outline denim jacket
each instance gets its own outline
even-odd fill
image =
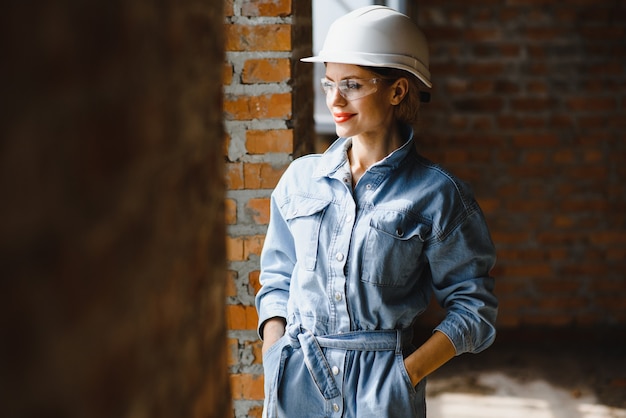
[[[497,301],[493,293],[494,281],[488,274],[495,262],[495,251],[483,215],[468,186],[417,153],[411,129],[407,128],[405,144],[368,169],[353,189],[347,152],[351,144],[351,138],[339,138],[323,155],[309,155],[295,160],[285,172],[272,194],[270,222],[261,257],[261,288],[256,297],[260,328],[267,319],[279,316],[287,319],[288,326],[297,326],[316,336],[334,335],[358,331],[403,330],[410,328],[416,319],[427,307],[432,294],[448,314],[436,328],[449,338],[458,353],[482,351],[494,341]]]

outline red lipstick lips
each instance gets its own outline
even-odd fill
[[[333,113],[333,118],[336,124],[337,123],[341,123],[345,122],[355,115],[352,113]]]

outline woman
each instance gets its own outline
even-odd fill
[[[327,70],[322,83],[339,138],[324,154],[301,157],[290,165],[272,194],[270,222],[261,258],[261,288],[256,299],[259,316],[259,333],[263,341],[266,395],[264,417],[425,417],[425,377],[453,357],[465,352],[478,352],[489,346],[495,337],[496,300],[489,272],[495,261],[494,249],[482,213],[467,186],[416,152],[411,124],[416,123],[421,87],[431,87],[426,39],[409,18],[387,7],[369,6],[352,12],[337,20],[331,27],[320,55],[302,60],[324,62]],[[432,293],[448,313],[426,342],[417,349],[411,345],[413,322],[427,307]]]

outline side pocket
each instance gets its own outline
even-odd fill
[[[280,361],[282,349],[285,345],[283,341],[285,337],[283,337],[277,341],[263,354],[262,363],[264,371],[264,390],[266,398],[276,387],[280,365]]]
[[[280,338],[271,346],[268,349],[262,356],[262,361],[264,366],[271,361],[271,357],[272,355],[277,349],[281,344],[281,340],[285,337],[284,336]]]
[[[263,418],[270,416],[275,417],[276,413],[278,394],[278,387],[282,371],[285,355],[283,354],[288,344],[288,336],[283,336],[264,353],[262,362],[264,371],[264,397]]]
[[[409,374],[404,362],[404,356],[399,352],[396,356],[396,364],[397,364],[405,384],[411,395],[417,395],[417,390],[420,386],[424,380],[420,381],[417,386],[413,386],[412,382],[410,378]]]

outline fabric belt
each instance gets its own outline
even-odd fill
[[[301,349],[306,366],[320,392],[327,401],[341,395],[340,391],[335,382],[331,368],[321,348],[326,348],[359,351],[393,351],[397,354],[402,354],[403,347],[409,344],[412,339],[412,329],[408,328],[403,330],[384,330],[358,331],[320,336],[316,336],[310,331],[299,325],[289,325],[285,335],[277,343],[281,352],[278,368],[274,373],[271,383],[265,410],[268,418],[277,418],[277,393],[286,360],[294,350]]]

